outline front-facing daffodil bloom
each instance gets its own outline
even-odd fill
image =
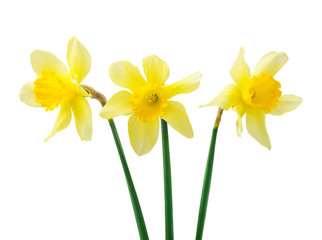
[[[65,65],[52,54],[46,51],[36,50],[32,52],[31,57],[32,68],[37,75],[37,79],[33,82],[29,82],[23,86],[19,94],[21,101],[28,105],[35,107],[43,107],[46,111],[55,109],[60,106],[59,114],[52,131],[45,141],[60,131],[64,129],[70,124],[73,112],[75,120],[75,124],[79,135],[82,140],[90,140],[92,135],[92,115],[90,107],[85,97],[91,96],[79,85],[86,76],[90,70],[91,64],[91,58],[89,53],[85,47],[74,37],[68,41],[67,60],[69,68],[69,74]]]
[[[114,94],[101,111],[100,116],[106,119],[111,119],[120,115],[133,115],[129,118],[128,125],[128,130],[131,144],[135,152],[139,155],[145,154],[152,150],[157,141],[159,133],[159,119],[161,118],[181,134],[189,138],[193,137],[193,131],[185,109],[181,103],[168,100],[179,94],[192,92],[200,86],[201,72],[195,73],[178,82],[165,86],[163,85],[169,76],[169,69],[168,65],[156,56],[152,55],[143,59],[143,66],[145,75],[147,80],[144,79],[138,68],[133,66],[129,61],[122,61],[114,63],[110,66],[109,73],[111,79],[115,84],[130,90],[130,92],[124,90]]]
[[[237,129],[237,135],[240,136],[243,130],[242,123],[242,118],[246,113],[246,126],[248,133],[261,144],[271,150],[271,145],[268,133],[267,133],[265,120],[266,114],[279,115],[292,111],[302,103],[302,99],[294,95],[282,95],[280,82],[276,81],[274,77],[275,75],[289,59],[286,54],[282,52],[271,52],[262,57],[257,64],[252,74],[251,75],[249,67],[246,63],[244,57],[244,48],[241,48],[238,56],[230,71],[230,75],[236,84],[230,84],[211,102],[205,106],[218,106],[225,110],[232,108],[239,115],[236,123]]]

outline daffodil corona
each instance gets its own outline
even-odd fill
[[[302,103],[302,99],[294,95],[282,95],[281,89],[281,84],[274,78],[276,73],[279,71],[288,60],[288,58],[286,54],[282,52],[271,52],[262,57],[257,64],[253,73],[251,74],[249,68],[244,59],[244,48],[241,48],[238,56],[230,71],[230,75],[236,84],[230,84],[211,102],[205,106],[218,106],[225,110],[232,108],[239,115],[236,123],[237,129],[237,135],[240,136],[243,130],[241,118],[246,114],[246,127],[249,134],[257,140],[261,144],[271,150],[271,143],[266,128],[265,120],[266,114],[279,115],[292,111]]]
[[[90,70],[91,62],[91,58],[86,48],[74,37],[68,41],[67,59],[70,71],[69,75],[66,66],[51,53],[39,50],[32,51],[31,60],[32,67],[37,75],[37,79],[24,85],[19,94],[21,101],[28,105],[35,107],[43,107],[47,111],[51,111],[60,106],[60,110],[52,132],[46,139],[47,140],[54,135],[67,127],[70,123],[72,116],[72,111],[74,115],[76,127],[79,135],[82,140],[90,140],[92,135],[92,115],[90,107],[85,97],[92,96],[86,92],[80,84]]]
[[[165,86],[164,84],[169,76],[169,69],[168,65],[156,56],[152,55],[143,59],[143,66],[145,75],[147,80],[144,79],[138,68],[133,66],[130,62],[122,61],[115,63],[110,66],[109,73],[110,77],[115,84],[130,90],[130,92],[124,90],[114,94],[101,111],[100,116],[108,120],[120,115],[132,115],[129,119],[128,124],[130,141],[133,148],[138,155],[142,155],[148,153],[154,146],[158,138],[159,132],[159,119],[162,118],[181,134],[189,138],[193,137],[193,131],[184,106],[178,102],[168,100],[176,95],[184,93],[190,93],[199,87],[201,76],[199,72],[193,74],[178,82]]]

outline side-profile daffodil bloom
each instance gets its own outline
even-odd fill
[[[185,109],[181,103],[168,100],[179,94],[192,92],[200,86],[201,72],[195,73],[178,82],[165,86],[163,85],[169,76],[169,69],[168,65],[156,56],[152,55],[143,59],[143,66],[145,75],[147,80],[144,79],[138,68],[133,66],[129,61],[121,61],[114,63],[110,66],[109,73],[111,80],[117,85],[128,89],[130,92],[124,90],[119,92],[112,96],[101,111],[100,116],[106,119],[110,119],[120,115],[133,115],[129,118],[128,125],[128,130],[131,144],[134,150],[139,156],[148,153],[153,148],[157,141],[159,133],[159,119],[160,117],[181,134],[189,138],[193,137],[193,131]]]
[[[237,129],[237,135],[240,136],[243,130],[242,123],[242,118],[246,113],[246,128],[250,135],[254,138],[261,144],[271,150],[271,145],[268,133],[267,133],[265,120],[266,114],[279,115],[292,111],[302,103],[302,99],[300,97],[293,95],[282,95],[281,89],[281,84],[274,78],[276,74],[288,60],[288,58],[286,54],[282,52],[271,52],[262,57],[257,64],[252,74],[251,75],[249,67],[246,63],[244,57],[244,48],[241,48],[238,56],[230,71],[230,75],[236,84],[228,84],[225,88],[214,100],[205,106],[218,106],[225,110],[232,108],[239,115],[236,123]]]
[[[60,106],[58,116],[52,131],[45,141],[60,131],[64,129],[70,124],[73,112],[75,120],[75,124],[79,135],[82,140],[90,140],[92,135],[92,115],[90,107],[85,97],[91,96],[79,85],[86,76],[90,70],[91,64],[91,58],[89,53],[85,47],[74,37],[68,41],[67,60],[69,68],[69,74],[65,65],[52,54],[46,51],[36,50],[31,53],[31,64],[34,71],[37,75],[37,79],[33,82],[29,82],[23,86],[19,94],[21,101],[28,105],[35,107],[43,107],[46,111],[55,109]]]

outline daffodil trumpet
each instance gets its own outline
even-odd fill
[[[147,240],[149,239],[147,230],[140,204],[136,191],[130,172],[126,159],[120,139],[113,119],[108,119],[108,120],[113,136],[119,155],[127,184],[136,221],[139,234],[141,240]],[[86,85],[81,85],[87,92],[91,94],[91,98],[98,100],[101,104],[103,108],[107,102],[104,95],[91,87]]]
[[[205,222],[208,203],[210,189],[211,183],[212,175],[214,160],[215,148],[217,136],[218,129],[223,111],[223,109],[219,108],[213,130],[208,154],[208,157],[205,170],[202,190],[200,202],[198,220],[197,225],[196,236],[195,240],[200,240],[202,239]]]

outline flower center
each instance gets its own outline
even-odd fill
[[[263,73],[258,76],[253,76],[250,83],[250,86],[243,91],[242,96],[243,99],[246,104],[253,107],[262,109],[267,115],[272,109],[276,109],[280,97],[282,92],[280,90],[281,84],[268,74]]]
[[[162,116],[164,112],[164,108],[168,105],[167,100],[163,95],[162,85],[158,85],[146,84],[145,86],[141,87],[132,95],[130,100],[135,117],[136,116],[144,122],[154,122],[157,118]]]
[[[77,85],[73,83],[67,79],[59,79],[53,71],[47,71],[43,70],[40,77],[34,82],[34,87],[33,91],[36,97],[35,101],[41,105],[41,106],[46,108],[46,111],[53,110],[61,104],[72,100],[77,94],[78,89]]]

